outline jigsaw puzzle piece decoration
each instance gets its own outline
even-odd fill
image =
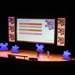
[[[64,59],[71,60],[71,56],[70,58],[71,53],[71,51],[70,53],[67,49],[66,51],[64,51],[62,55],[63,55]]]
[[[44,45],[42,44],[38,45],[40,44],[36,44],[36,48],[37,46],[36,50],[36,52],[39,47],[40,52],[42,52],[43,54],[44,50],[43,47],[44,49]]]
[[[11,49],[13,53],[19,53],[18,48],[19,50],[19,46],[16,45],[11,47],[13,48]]]
[[[7,45],[8,47],[8,43],[2,44],[4,43],[0,43],[0,48],[1,46],[0,50],[3,51],[7,51],[8,49]]]

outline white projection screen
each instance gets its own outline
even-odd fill
[[[26,18],[28,19],[22,18],[17,18],[17,40],[16,38],[17,41],[26,42],[39,43],[43,43],[54,44],[55,42],[55,19],[30,19]]]

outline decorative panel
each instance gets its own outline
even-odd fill
[[[8,17],[8,28],[9,34],[8,39],[9,37],[9,42],[15,42],[15,17]]]
[[[57,26],[58,24],[57,29],[57,45],[60,46],[65,46],[65,18],[58,18],[58,22]]]

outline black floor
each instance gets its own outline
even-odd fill
[[[8,58],[0,58],[0,71],[4,73],[4,72],[8,72],[9,74],[9,72],[14,73],[15,72],[20,73],[18,72],[24,73],[22,72],[29,74],[29,73],[32,74],[30,73],[35,74],[74,74],[75,73],[74,69],[75,71],[74,67],[75,69],[75,61],[60,62],[45,62],[31,61],[23,60]]]

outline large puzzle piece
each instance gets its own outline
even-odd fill
[[[16,45],[11,47],[13,48],[11,49],[13,53],[19,53],[18,48],[19,50],[19,46]]]
[[[70,52],[67,50],[63,52],[63,56],[65,60],[66,59],[70,60],[71,59],[70,54],[71,56],[71,52]]]
[[[1,48],[0,49],[2,51],[7,51],[8,50],[8,46],[7,48],[8,44],[9,43],[2,44],[4,43],[0,43]]]
[[[43,50],[44,46],[43,44],[38,45],[40,44],[36,44],[36,48],[37,46],[36,50],[36,52],[39,47],[40,52],[44,52],[44,48]]]

